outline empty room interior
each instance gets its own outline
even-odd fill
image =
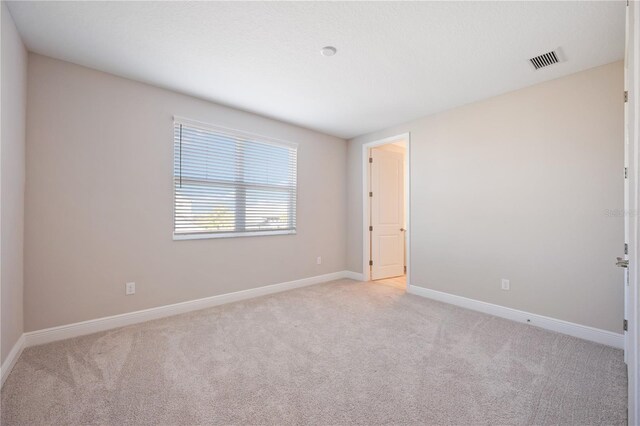
[[[626,1],[372,2],[237,2],[1,1],[0,319],[1,425],[639,425],[640,421],[638,256],[640,3]]]

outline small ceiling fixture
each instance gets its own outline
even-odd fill
[[[321,49],[321,54],[326,57],[334,56],[337,52],[337,50],[335,47],[331,46],[326,46]]]

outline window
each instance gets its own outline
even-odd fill
[[[174,122],[174,239],[206,238],[284,234],[291,234],[296,232],[297,153],[297,145],[264,137],[176,118]]]

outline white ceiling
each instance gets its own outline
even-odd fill
[[[9,2],[9,7],[28,50],[257,113],[345,138],[367,133],[409,120],[623,58],[625,1],[607,2],[163,2]],[[534,72],[527,59],[561,46],[568,61]],[[332,57],[322,57],[318,51],[325,45],[337,46],[338,54]]]

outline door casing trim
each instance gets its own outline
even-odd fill
[[[369,252],[371,241],[370,242],[369,221],[370,214],[369,199],[369,149],[374,147],[388,144],[402,140],[406,142],[405,156],[404,179],[405,202],[406,236],[406,264],[407,268],[406,277],[406,285],[408,290],[411,282],[411,214],[410,210],[411,206],[411,187],[410,183],[411,179],[410,169],[411,147],[411,134],[409,132],[365,143],[362,146],[362,237],[363,243],[362,248],[363,252],[362,261],[363,281],[370,281]]]

